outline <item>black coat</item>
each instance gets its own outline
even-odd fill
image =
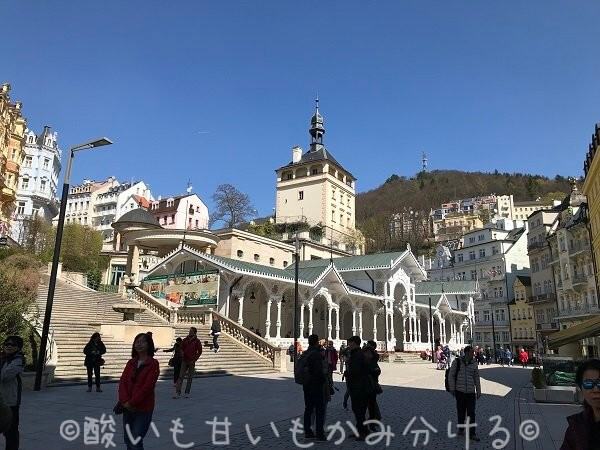
[[[317,347],[309,346],[306,357],[308,358],[307,363],[308,370],[310,375],[310,381],[308,384],[315,387],[318,386],[322,386],[326,381],[323,368],[324,364],[324,360],[323,356]]]
[[[102,355],[106,353],[106,348],[102,341],[98,342],[98,343],[90,341],[85,347],[83,351],[85,355],[85,359],[84,364],[87,367],[94,367],[100,365],[100,360]]]
[[[350,351],[350,356],[347,364],[346,377],[348,384],[348,388],[350,392],[351,396],[366,396],[367,394],[369,369],[365,357],[363,350],[359,348]]]

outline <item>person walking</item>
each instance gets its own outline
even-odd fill
[[[22,351],[23,347],[23,339],[18,336],[8,336],[4,342],[2,354],[0,356],[0,392],[6,404],[10,407],[12,415],[12,421],[10,427],[4,433],[6,443],[5,450],[18,450],[20,437],[19,432],[19,412],[21,400],[22,385],[21,374],[24,370],[25,364],[25,359]]]
[[[344,370],[346,366],[347,362],[348,352],[348,348],[345,342],[344,341],[341,345],[339,352],[340,372],[340,374],[344,375]]]
[[[368,368],[368,372],[369,382],[367,388],[367,407],[369,420],[376,420],[381,422],[382,416],[377,401],[377,395],[382,393],[379,383],[379,377],[381,373],[381,370],[378,364],[380,358],[378,352],[376,351],[377,345],[374,341],[368,341],[364,350],[365,358]],[[378,430],[377,426],[371,423],[370,427],[370,431],[374,432]]]
[[[128,450],[143,450],[143,440],[151,424],[155,401],[155,388],[159,373],[159,362],[154,358],[155,348],[151,334],[141,333],[135,337],[132,348],[132,357],[127,363],[120,379],[118,391],[118,402],[115,408],[115,413],[123,412],[124,441]]]
[[[337,371],[338,353],[334,346],[332,341],[328,341],[325,350],[325,356],[326,366],[328,370],[328,381],[330,394],[332,394],[334,390],[333,377],[333,372]]]
[[[352,407],[356,422],[356,427],[359,434],[356,438],[357,441],[364,441],[368,433],[368,431],[364,423],[368,404],[367,393],[368,375],[369,371],[363,350],[360,348],[361,340],[359,336],[353,336],[347,340],[350,353],[346,374]]]
[[[181,398],[181,390],[184,378],[187,376],[188,378],[185,390],[185,397],[189,398],[193,378],[195,369],[195,364],[202,353],[202,346],[201,342],[197,337],[197,330],[195,327],[191,327],[188,336],[182,341],[181,350],[182,348],[183,357],[180,374],[176,386],[176,394],[174,398]]]
[[[220,323],[218,319],[216,319],[212,322],[211,327],[210,335],[213,337],[213,349],[216,354],[220,351],[220,347],[218,343],[218,339],[220,335],[221,331],[221,328]]]
[[[520,353],[519,355],[519,359],[521,363],[523,368],[527,368],[529,357],[528,353],[526,352],[524,348],[522,348]]]
[[[100,367],[104,364],[104,360],[102,357],[106,352],[106,348],[101,339],[100,333],[96,332],[92,334],[92,335],[89,341],[84,348],[83,352],[85,356],[84,364],[87,370],[88,387],[87,392],[92,392],[92,372],[94,373],[96,388],[96,392],[102,392],[100,385]]]
[[[172,348],[168,349],[164,349],[163,352],[174,352],[168,364],[173,367],[173,380],[174,386],[175,388],[181,372],[181,368],[183,357],[183,353],[181,348],[182,342],[182,337],[177,337],[174,344]]]
[[[567,417],[568,427],[565,433],[563,443],[559,450],[594,450],[599,448],[600,438],[600,359],[589,359],[581,364],[578,368],[575,379],[577,384],[583,393],[583,410],[576,414]]]
[[[505,354],[507,364],[509,367],[513,365],[513,354],[509,347],[508,349],[507,347]]]
[[[303,385],[303,390],[305,407],[304,414],[304,428],[305,438],[309,439],[316,438],[321,441],[326,441],[324,429],[325,401],[325,386],[327,383],[326,370],[324,366],[325,362],[321,348],[318,342],[319,340],[317,335],[313,334],[308,337],[308,341],[309,347],[297,364],[297,370],[302,370],[307,373],[308,379]],[[315,413],[316,419],[315,429],[316,435],[311,426],[313,412]]]
[[[476,400],[480,398],[481,394],[481,388],[477,362],[473,359],[473,347],[467,346],[464,351],[466,356],[456,359],[451,367],[448,375],[449,389],[450,393],[455,397],[458,417],[458,425],[464,425],[466,415],[468,415],[470,424],[476,423],[475,418],[475,414]],[[476,436],[476,429],[472,433],[469,432],[470,440],[477,441],[481,440]],[[464,428],[458,428],[458,435],[464,435]]]

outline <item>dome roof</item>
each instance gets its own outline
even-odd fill
[[[141,208],[137,208],[128,212],[119,218],[114,224],[132,223],[144,225],[155,228],[161,228],[160,224],[154,216],[145,209]]]

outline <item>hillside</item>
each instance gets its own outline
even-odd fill
[[[390,217],[397,212],[412,210],[416,223],[428,216],[430,209],[452,200],[493,194],[502,195],[513,194],[515,201],[558,198],[562,199],[571,189],[568,179],[558,175],[553,179],[539,175],[499,173],[467,172],[455,170],[438,170],[430,172],[422,172],[412,178],[393,175],[379,188],[356,195],[356,225],[366,236],[367,252],[402,250],[408,241],[415,250],[426,251],[426,230],[418,229],[401,237],[393,236],[390,230]]]

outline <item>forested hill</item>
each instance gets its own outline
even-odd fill
[[[455,170],[437,170],[429,172],[422,172],[411,178],[395,175],[387,179],[384,184],[377,188],[357,195],[356,204],[356,218],[357,226],[367,238],[367,250],[372,251],[385,251],[403,248],[408,240],[416,248],[421,247],[423,237],[406,238],[399,240],[389,233],[389,224],[391,216],[398,212],[411,210],[420,215],[428,214],[430,210],[448,201],[492,194],[501,195],[513,194],[515,201],[535,200],[539,198],[544,200],[561,199],[571,190],[568,178],[558,175],[552,179],[543,176],[518,173],[500,173],[466,172]]]

